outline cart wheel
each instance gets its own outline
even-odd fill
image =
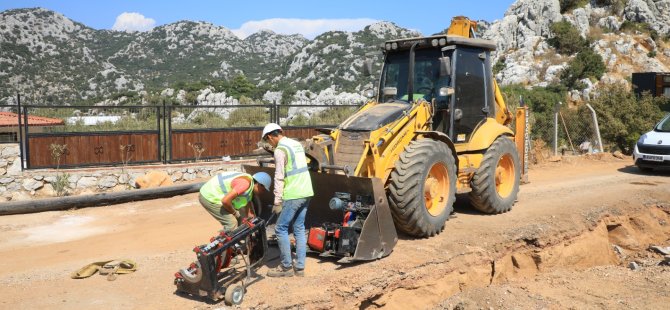
[[[232,305],[240,305],[242,302],[244,295],[244,288],[240,285],[232,285],[234,286],[230,286],[226,289],[224,299],[227,304]]]

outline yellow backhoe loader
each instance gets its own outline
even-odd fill
[[[463,17],[453,18],[448,34],[388,41],[382,45],[384,60],[377,88],[366,91],[370,100],[353,115],[338,126],[312,138],[307,148],[315,194],[307,213],[310,248],[324,256],[340,257],[342,262],[377,259],[390,254],[397,241],[397,230],[414,237],[429,237],[440,233],[452,212],[457,193],[469,193],[472,206],[484,213],[495,214],[509,211],[515,202],[524,169],[526,109],[517,109],[516,130],[509,128],[513,118],[493,77],[490,54],[496,47],[494,42],[476,38],[477,23]],[[272,173],[272,167],[244,166],[250,173],[262,170]],[[371,73],[372,63],[366,59],[363,68],[366,73]],[[264,196],[260,205],[270,204],[273,197]]]

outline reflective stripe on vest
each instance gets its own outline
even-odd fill
[[[309,173],[304,149],[300,143],[294,140],[284,137],[278,143],[277,149],[283,151],[287,156],[287,162],[285,169],[283,199],[285,200],[303,198],[314,196],[311,182],[311,178]]]
[[[238,177],[244,177],[248,179],[250,183],[249,188],[243,193],[233,199],[232,204],[235,209],[239,209],[246,206],[251,199],[253,190],[253,177],[249,174],[238,172],[227,172],[218,174],[215,182],[213,179],[209,181],[201,188],[200,193],[209,201],[216,204],[220,204],[224,196],[229,193],[232,188],[232,180]]]

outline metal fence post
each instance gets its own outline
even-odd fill
[[[553,148],[554,156],[558,156],[558,116],[560,108],[559,108],[562,103],[558,102],[554,107],[554,129]]]
[[[167,129],[166,144],[167,152],[166,159],[168,163],[172,162],[173,155],[172,150],[172,116],[171,118],[172,112],[172,105],[168,106],[168,111],[165,113],[170,116],[166,119],[167,122],[167,126],[166,131]]]
[[[159,162],[163,161],[162,160],[161,155],[161,136],[160,132],[161,124],[161,108],[157,104],[156,109],[156,113],[157,121],[156,125],[157,125],[156,131],[157,141],[157,156],[156,160]]]
[[[594,124],[598,143],[599,149],[601,153],[604,152],[604,148],[602,142],[598,123],[597,116],[595,111],[590,104],[587,103],[586,105],[589,110],[590,110],[592,114],[593,124]]]
[[[167,164],[167,130],[166,126],[167,122],[166,118],[168,117],[165,99],[162,99],[163,112],[161,136],[163,143],[163,152],[162,157],[164,165],[166,162]]]
[[[26,169],[30,169],[30,163],[29,142],[29,137],[28,116],[28,107],[24,107],[23,115],[24,121],[24,133],[25,139],[24,146],[25,154],[24,156],[26,160]]]
[[[279,113],[280,115],[279,106],[277,103],[277,101],[275,101],[274,104],[274,119],[271,121],[277,124],[279,124],[279,120],[280,118]]]
[[[24,160],[24,142],[23,133],[22,122],[21,101],[21,97],[19,93],[17,93],[17,104],[18,126],[18,137],[19,142],[21,170],[22,170],[23,172],[25,163]]]

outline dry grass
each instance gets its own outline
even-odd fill
[[[590,37],[592,41],[596,41],[600,40],[604,38],[604,30],[599,26],[591,26],[589,32],[588,36]]]
[[[537,139],[532,141],[532,148],[531,152],[530,157],[531,164],[535,165],[539,165],[547,162],[551,155],[551,150],[549,146],[541,139]]]

